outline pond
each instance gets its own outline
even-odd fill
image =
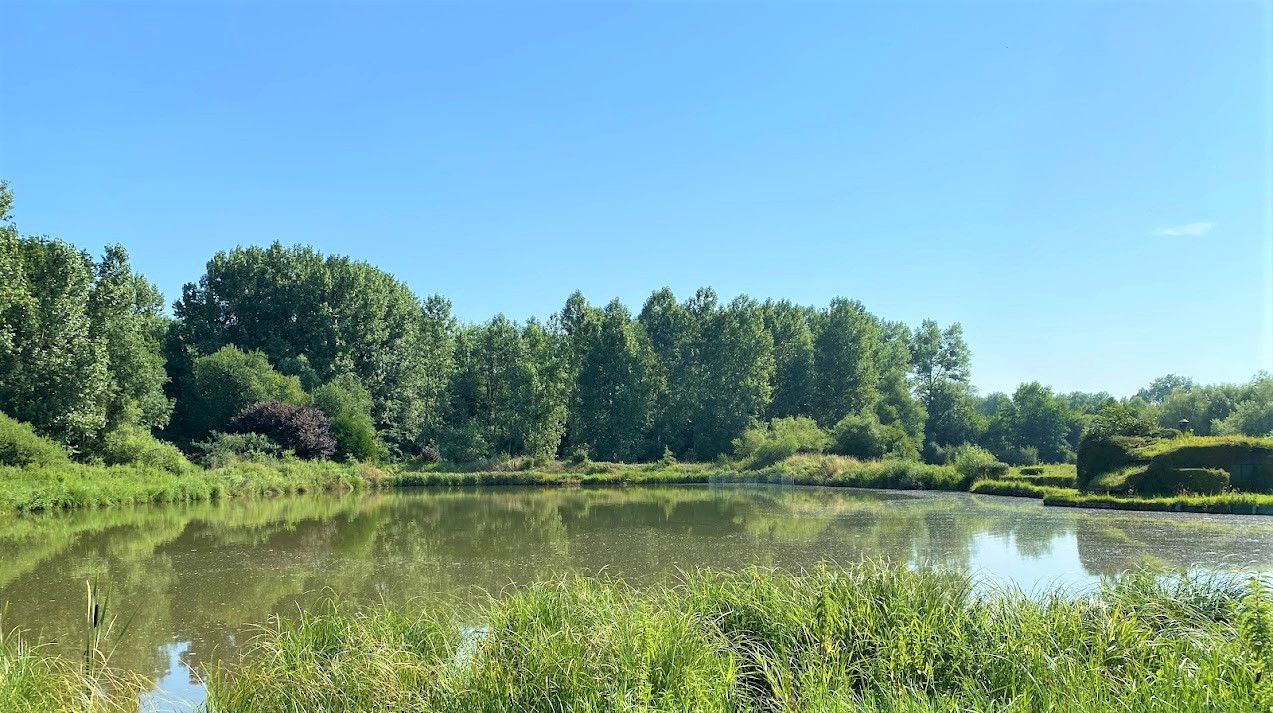
[[[670,486],[599,489],[416,489],[338,496],[307,496],[179,506],[137,507],[0,517],[0,627],[25,629],[68,655],[77,656],[83,643],[86,582],[95,579],[110,586],[110,606],[128,627],[111,664],[145,673],[160,688],[143,706],[149,710],[185,710],[202,698],[199,673],[222,662],[234,663],[240,647],[271,614],[291,612],[330,593],[363,601],[426,602],[438,598],[471,598],[566,571],[603,572],[639,582],[659,580],[694,567],[738,568],[753,565],[798,569],[826,560],[848,562],[871,556],[969,570],[989,585],[1081,587],[1137,564],[1205,570],[1266,570],[1273,566],[1273,518],[1073,510],[1043,507],[1038,501],[962,494],[767,486]]]

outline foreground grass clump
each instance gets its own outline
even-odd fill
[[[46,654],[40,647],[32,646],[15,633],[0,631],[0,711],[7,713],[135,713],[137,696],[143,689],[143,681],[135,677],[119,674],[106,669],[98,669],[88,676],[80,662]]]
[[[1057,592],[1033,598],[1012,591],[984,592],[965,575],[868,563],[846,569],[823,567],[802,575],[763,570],[690,573],[676,585],[639,590],[611,580],[568,578],[514,590],[474,611],[452,613],[436,608],[409,615],[381,607],[359,610],[338,606],[294,620],[274,621],[249,648],[242,663],[211,676],[208,709],[214,713],[287,710],[360,712],[365,711],[949,711],[1264,711],[1273,701],[1273,593],[1263,584],[1138,573],[1108,582],[1083,596]]]

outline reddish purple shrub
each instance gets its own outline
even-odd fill
[[[256,403],[240,411],[229,423],[226,432],[233,433],[253,433],[262,434],[285,449],[294,451],[297,457],[304,459],[331,458],[337,447],[328,418],[319,410],[304,406],[294,406],[275,401]]]

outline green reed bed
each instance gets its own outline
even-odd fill
[[[279,461],[270,463],[245,462],[226,467],[178,474],[145,466],[106,466],[75,464],[51,466],[0,467],[0,510],[32,511],[64,508],[207,501],[220,498],[354,489],[389,485],[390,474],[371,466],[318,461]]]
[[[41,647],[30,644],[17,633],[0,630],[0,711],[7,713],[134,713],[138,696],[143,689],[144,681],[105,668],[88,666],[83,662],[49,654]]]
[[[296,711],[951,711],[1255,711],[1273,704],[1273,593],[1263,584],[1138,573],[1107,582],[1095,591],[1028,597],[1018,592],[977,589],[966,575],[869,563],[844,569],[825,566],[803,575],[761,570],[690,573],[676,586],[635,589],[614,580],[568,578],[511,590],[476,611],[453,612],[429,605],[413,612],[341,605],[270,624],[250,647],[241,663],[211,675],[209,712]],[[482,622],[479,628],[461,628],[460,621]]]

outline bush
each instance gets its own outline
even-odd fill
[[[380,461],[387,455],[387,450],[377,434],[371,414],[373,403],[369,393],[353,375],[345,375],[317,389],[312,396],[311,404],[328,417],[336,444],[336,455],[343,459],[352,458],[362,461]]]
[[[970,480],[976,477],[986,475],[985,468],[998,462],[994,455],[987,450],[979,446],[971,444],[964,444],[948,450],[948,464],[952,465],[957,472],[965,478]]]
[[[298,378],[277,373],[262,352],[244,352],[231,345],[194,360],[191,373],[185,381],[171,427],[174,432],[183,434],[185,438],[193,440],[203,438],[215,430],[223,430],[228,422],[239,412],[257,403],[273,401],[290,404],[301,404],[307,400]]]
[[[1009,447],[1002,455],[1002,460],[1012,465],[1023,466],[1032,466],[1038,464],[1039,460],[1039,456],[1038,449],[1033,446],[1026,446],[1022,447]]]
[[[1138,493],[1154,495],[1173,495],[1184,492],[1200,494],[1217,494],[1227,489],[1230,483],[1230,476],[1225,470],[1205,468],[1175,468],[1155,462],[1149,467],[1135,471],[1128,476],[1124,483],[1126,489]]]
[[[297,406],[272,401],[255,404],[243,410],[232,419],[227,428],[229,433],[256,433],[264,435],[287,450],[293,451],[297,457],[308,460],[332,457],[336,450],[336,443],[327,417],[320,411],[311,407]]]
[[[68,454],[56,442],[38,435],[30,425],[16,420],[0,412],[0,465],[17,466],[47,466],[68,462]]]
[[[1076,476],[1069,474],[1047,474],[1030,477],[1026,482],[1041,486],[1072,488],[1077,488]]]
[[[660,465],[667,467],[677,464],[677,460],[673,452],[667,447],[665,447],[662,456],[659,461]]]
[[[265,462],[282,458],[284,454],[284,449],[265,435],[257,433],[213,433],[211,439],[196,446],[201,453],[201,460],[207,468],[221,468],[240,462]]]
[[[105,436],[101,455],[106,465],[140,465],[154,467],[171,473],[178,474],[189,472],[194,466],[177,447],[154,437],[147,429],[134,425],[122,425]]]
[[[861,414],[849,414],[842,419],[831,429],[835,453],[865,460],[879,459],[885,455],[887,445],[885,435],[877,417],[874,413],[869,412]]]
[[[1040,475],[1044,472],[1044,468],[1040,466],[1029,466],[1020,468],[1020,474],[1030,476]]]
[[[738,458],[749,460],[749,466],[755,468],[768,466],[798,453],[820,453],[831,445],[831,437],[817,425],[816,421],[807,417],[776,418],[767,424],[758,424],[746,429],[741,437],[732,442]]]
[[[493,450],[483,434],[479,425],[474,421],[469,421],[456,426],[445,427],[440,431],[437,447],[441,459],[454,463],[473,463],[490,457]]]
[[[430,444],[421,449],[420,460],[426,464],[438,464],[441,460],[441,455],[438,449],[434,445]]]
[[[590,446],[587,444],[581,444],[571,451],[569,458],[569,462],[578,465],[590,462]]]

